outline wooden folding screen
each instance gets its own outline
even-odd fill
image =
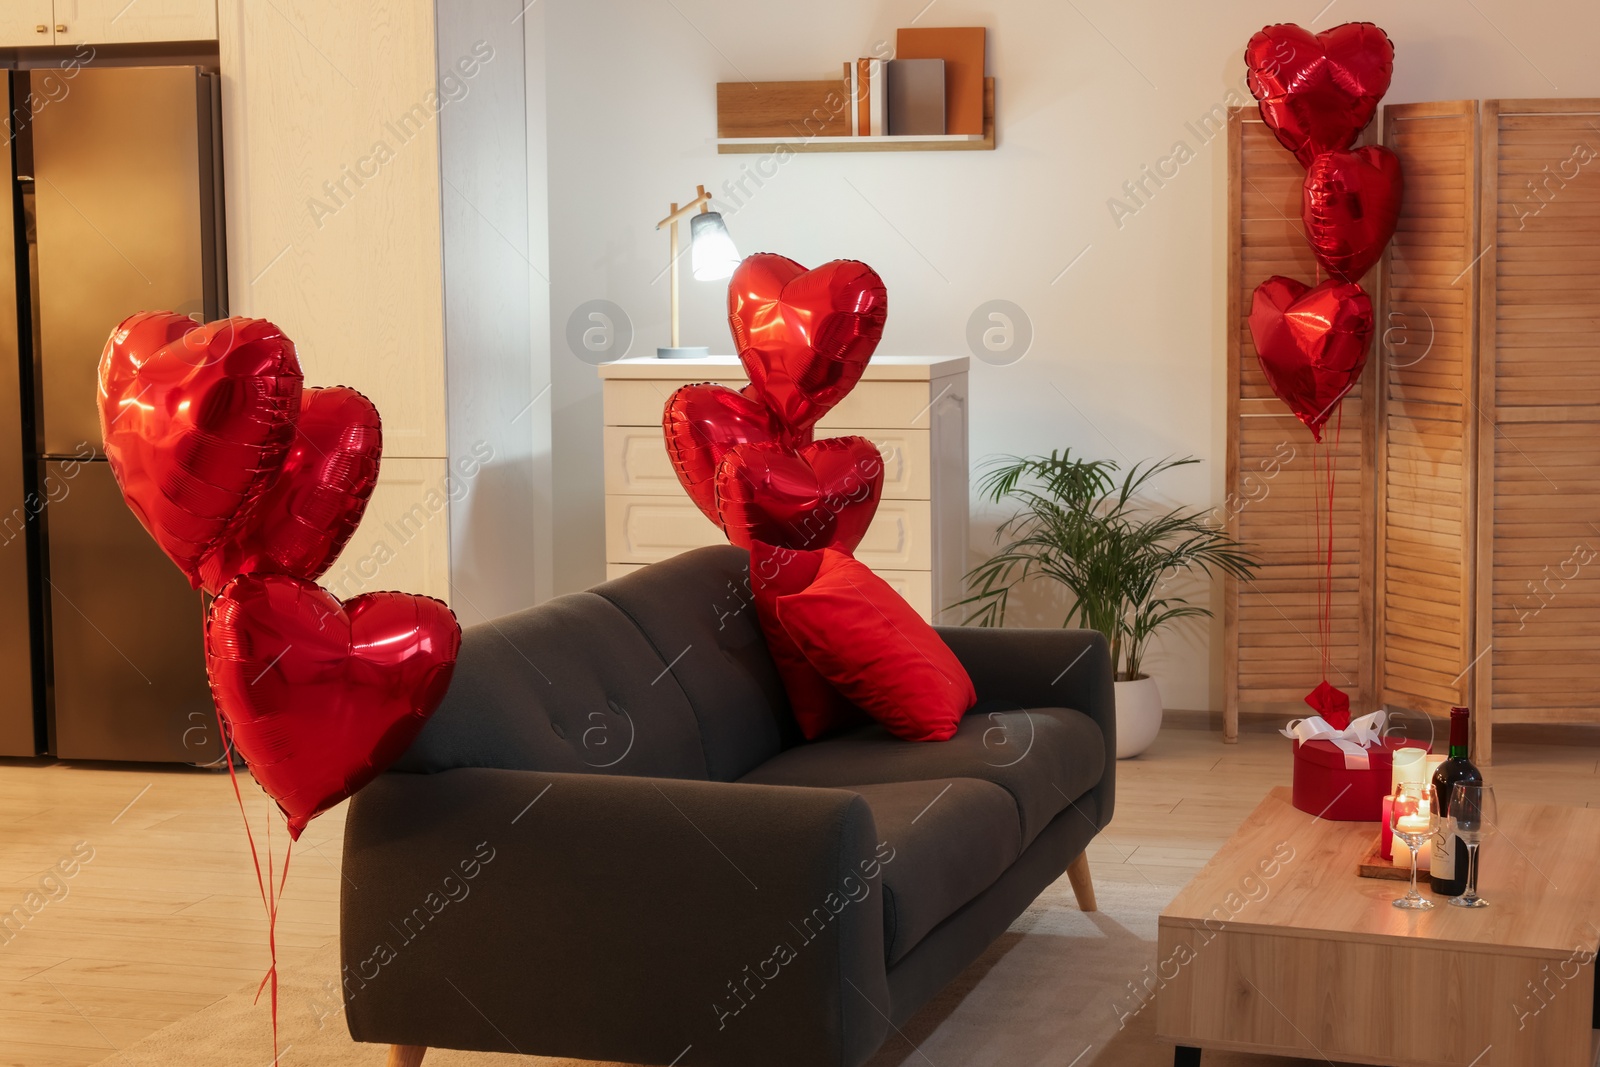
[[[1476,308],[1478,122],[1476,101],[1392,105],[1385,109],[1382,142],[1400,158],[1406,189],[1399,224],[1385,259],[1375,346],[1372,355],[1382,387],[1376,390],[1377,517],[1375,664],[1380,704],[1444,715],[1453,704],[1471,704],[1474,611],[1474,474],[1477,431],[1475,346]]]
[[[1487,425],[1479,436],[1478,581],[1477,751],[1488,757],[1490,722],[1600,721],[1600,100],[1486,100],[1483,107],[1481,227],[1484,237],[1479,364],[1479,402]]]
[[[1488,764],[1496,722],[1600,722],[1600,100],[1517,100],[1387,106],[1381,140],[1400,157],[1407,184],[1403,212],[1378,289],[1378,334],[1362,389],[1347,398],[1340,463],[1341,511],[1335,602],[1336,681],[1365,708],[1380,704],[1440,714],[1452,703],[1475,707],[1475,759]],[[1301,171],[1250,110],[1232,116],[1230,170],[1228,478],[1230,529],[1259,550],[1267,562],[1255,583],[1225,583],[1226,737],[1233,740],[1241,703],[1272,703],[1289,712],[1316,677],[1314,539],[1304,515],[1312,492],[1307,436],[1267,390],[1259,375],[1245,322],[1252,288],[1272,272],[1313,280],[1316,269],[1297,227]],[[1269,478],[1260,465],[1286,449],[1293,457]]]
[[[1252,292],[1266,278],[1279,273],[1314,285],[1319,276],[1300,224],[1303,167],[1277,142],[1253,108],[1233,111],[1229,125],[1228,393],[1225,515],[1230,533],[1255,547],[1265,562],[1253,580],[1223,582],[1225,740],[1235,741],[1240,705],[1295,705],[1322,677],[1317,598],[1323,572],[1313,514],[1318,495],[1326,492],[1325,480],[1312,471],[1312,435],[1273,395],[1260,371],[1247,326]],[[1323,437],[1335,459],[1337,482],[1330,680],[1364,707],[1373,699],[1371,582],[1373,545],[1372,496],[1373,450],[1364,407],[1372,378],[1371,368],[1361,384],[1345,397],[1337,448],[1331,448],[1336,430],[1331,420]]]

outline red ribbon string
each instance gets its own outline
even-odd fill
[[[263,876],[261,864],[232,759],[232,746],[228,732],[218,708],[217,713],[219,733],[223,741],[225,759],[233,789],[247,836],[260,894],[268,920],[270,965],[255,994],[258,1001],[262,990],[270,981],[271,989],[271,1016],[274,1056],[272,1063],[276,1064],[280,1054],[278,1047],[278,975],[275,938],[277,908],[287,877],[293,843],[292,835],[286,852],[281,879],[274,885],[271,845],[271,821],[267,826],[267,843],[268,853],[267,874]]]

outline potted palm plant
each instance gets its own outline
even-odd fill
[[[1003,625],[1009,595],[1020,585],[1039,581],[1061,585],[1073,599],[1062,626],[1077,624],[1107,636],[1116,673],[1118,759],[1138,755],[1153,741],[1161,725],[1162,705],[1156,682],[1141,670],[1150,638],[1161,628],[1181,618],[1211,615],[1211,611],[1163,590],[1170,579],[1186,572],[1221,573],[1248,579],[1258,565],[1255,558],[1202,511],[1186,508],[1152,509],[1137,498],[1150,480],[1172,469],[1199,462],[1194,457],[1137,463],[1118,480],[1119,465],[1109,460],[1080,460],[1064,450],[1045,456],[1004,456],[990,462],[979,484],[980,495],[995,502],[1014,502],[1019,509],[996,529],[999,552],[966,575],[970,595],[955,606],[972,608],[965,622],[988,626]]]

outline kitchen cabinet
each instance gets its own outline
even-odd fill
[[[51,0],[7,0],[0,8],[0,46],[9,47],[44,45],[54,43],[53,32],[54,18]]]
[[[214,40],[217,36],[216,0],[20,0],[6,0],[0,19],[0,47]]]

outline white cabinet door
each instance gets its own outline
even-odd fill
[[[217,38],[216,0],[54,0],[55,44],[87,44],[213,40]]]
[[[54,22],[51,0],[3,0],[0,4],[0,47],[17,47],[47,45],[55,43],[53,30]]]

